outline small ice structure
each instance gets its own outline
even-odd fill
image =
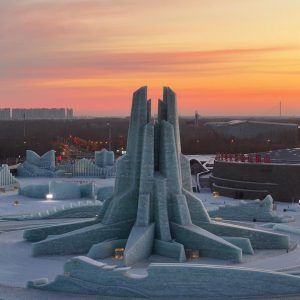
[[[11,174],[7,164],[2,164],[4,165],[0,166],[0,188],[1,190],[6,191],[12,190],[16,188],[19,188],[19,183],[12,174]]]
[[[67,175],[73,177],[93,177],[108,178],[115,177],[115,160],[113,151],[107,151],[105,148],[100,151],[95,151],[95,162],[89,159],[84,158],[79,160],[76,160],[75,163],[71,164],[60,165],[56,172],[56,176],[65,176]]]
[[[96,187],[93,181],[81,182],[74,182],[61,180],[61,181],[56,180],[52,180],[47,184],[33,184],[27,185],[20,187],[19,192],[20,195],[32,198],[52,200],[58,200],[77,199],[82,198],[95,199],[103,201],[111,197],[113,193],[113,187],[111,186]]]
[[[45,153],[44,155],[40,156],[35,152],[27,149],[26,154],[26,158],[25,162],[20,165],[19,165],[17,170],[18,176],[27,177],[52,177],[54,176],[55,166],[55,151],[51,150]]]
[[[273,210],[273,199],[271,195],[267,195],[264,200],[252,200],[247,202],[245,201],[239,201],[238,205],[230,205],[230,204],[219,206],[219,208],[214,210],[209,211],[209,215],[214,218],[219,217],[227,220],[231,220],[261,222],[278,222],[276,223],[290,222],[294,220],[292,217],[288,217],[279,215]]]
[[[80,199],[81,197],[81,185],[78,183],[74,182],[62,181],[58,181],[54,180],[49,182],[49,193],[53,195],[53,199],[57,200],[76,199]]]
[[[109,151],[105,149],[100,150],[102,151],[96,151],[95,154],[95,164],[101,168],[109,166],[113,166],[115,162],[114,152],[113,151]]]
[[[49,184],[28,184],[30,185],[21,186],[19,190],[19,195],[20,195],[31,198],[44,199],[47,197],[46,195],[50,194],[49,189]]]
[[[40,157],[35,151],[28,150],[26,152],[26,158],[25,162],[18,166],[18,175],[24,177],[61,177],[65,176],[78,177],[97,177],[106,178],[115,177],[115,160],[113,151],[107,151],[105,148],[100,151],[95,151],[95,164],[92,160],[84,158],[79,160],[77,160],[73,163],[61,164],[57,166],[55,164],[55,151],[53,150],[49,151]]]

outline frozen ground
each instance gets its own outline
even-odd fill
[[[0,300],[1,299],[51,299],[51,293],[27,290],[22,289],[28,280],[46,277],[52,281],[56,275],[63,273],[63,265],[70,256],[59,256],[31,257],[31,244],[27,242],[23,241],[22,235],[25,228],[30,228],[47,224],[54,224],[60,222],[71,222],[75,220],[46,220],[24,221],[0,221]],[[281,250],[265,250],[255,251],[254,256],[245,255],[243,263],[239,264],[240,267],[251,267],[251,268],[283,271],[290,270],[300,270],[300,248],[296,247],[293,251],[288,252]],[[0,216],[7,215],[12,215],[36,212],[78,201],[78,199],[70,200],[52,201],[48,201],[44,199],[32,199],[18,196],[16,192],[8,192],[10,193],[0,194]],[[238,200],[225,197],[214,198],[209,191],[203,191],[197,195],[208,209],[216,208],[220,205],[232,203],[237,203]],[[295,217],[295,222],[288,224],[291,226],[300,228],[300,205],[297,204],[277,203],[277,210],[279,214],[285,214]],[[154,255],[148,259],[134,266],[132,272],[140,274],[146,272],[145,270],[149,263],[154,262],[173,262],[173,260]],[[188,263],[209,264],[219,265],[221,264],[232,265],[232,263],[227,261],[205,258],[200,259]],[[94,180],[97,186],[114,185],[114,179],[95,179],[74,178],[65,180]],[[44,178],[38,179],[20,179],[21,185],[46,182],[50,179]],[[300,235],[290,234],[292,240],[300,244]],[[261,228],[259,223],[246,223],[242,223],[257,228]],[[66,295],[60,295],[60,299],[82,299],[74,297],[70,298]],[[111,258],[105,261],[112,264],[121,263]],[[282,210],[292,208],[296,212],[285,212]],[[12,205],[15,200],[19,200],[20,204],[17,206]],[[85,299],[102,299],[97,297],[85,297]],[[10,295],[10,297],[1,298],[4,295]],[[20,293],[24,298],[16,296]],[[103,299],[114,299],[104,297]],[[40,293],[44,293],[42,298]]]

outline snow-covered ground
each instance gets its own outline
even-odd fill
[[[75,220],[37,220],[35,221],[0,221],[0,284],[18,287],[24,287],[27,281],[43,277],[53,280],[56,275],[63,273],[63,265],[70,256],[55,256],[31,257],[31,244],[22,239],[23,229],[45,224],[50,224],[60,222],[70,222]],[[288,253],[284,250],[263,250],[255,251],[255,255],[244,255],[244,261],[237,266],[255,268],[259,269],[276,270],[300,269],[300,248],[298,247]],[[43,199],[31,199],[17,195],[16,191],[7,193],[0,194],[0,217],[6,215],[12,215],[37,212],[71,203],[80,201],[77,199],[72,200],[50,201]],[[208,209],[215,209],[218,205],[229,204],[236,204],[240,201],[222,196],[215,198],[209,190],[204,190],[197,194],[197,195]],[[295,222],[289,223],[289,226],[300,228],[300,205],[297,204],[277,203],[277,213],[295,217]],[[154,255],[148,259],[134,266],[132,272],[139,273],[143,273],[148,264],[152,262],[172,262],[172,260]],[[202,258],[188,263],[209,264],[219,264],[233,265],[232,262],[207,258]],[[97,186],[106,186],[114,184],[114,179],[98,179],[72,178],[67,180],[75,181],[86,180],[94,180]],[[45,178],[36,178],[32,179],[26,178],[20,180],[21,186],[36,183],[44,183],[53,179]],[[300,235],[290,234],[292,241],[300,244]],[[257,228],[261,228],[262,223],[244,222],[243,223]],[[112,259],[108,259],[105,261],[115,264],[119,262]],[[14,206],[13,204],[15,200],[19,200],[19,206]],[[283,211],[291,208],[296,211]]]
[[[30,243],[25,242],[22,237],[22,229],[17,231],[11,231],[0,234],[0,283],[12,286],[18,286],[20,287],[25,286],[27,278],[33,278],[48,277],[53,280],[55,276],[63,272],[63,265],[66,260],[72,256],[56,256],[34,257],[30,256],[31,247]]]

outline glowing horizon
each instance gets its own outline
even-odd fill
[[[196,109],[201,115],[277,115],[279,111],[279,101],[283,102],[283,115],[300,115],[300,19],[298,15],[300,4],[299,0],[224,0],[220,1],[190,0],[175,4],[170,0],[158,1],[122,0],[62,0],[2,0],[0,4],[0,107],[72,107],[77,115],[104,116],[129,116],[132,92],[141,86],[148,85],[149,96],[154,102],[162,95],[162,86],[169,86],[177,93],[180,115],[192,115]]]

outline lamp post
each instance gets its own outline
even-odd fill
[[[23,143],[25,146],[26,142],[26,115],[24,111],[23,116]]]
[[[110,122],[107,122],[108,132],[108,150],[111,151],[111,127]]]
[[[270,151],[271,149],[270,144],[271,146],[271,140],[269,137],[267,140],[267,151]]]
[[[234,151],[234,146],[235,142],[234,138],[231,138],[230,143],[230,152],[233,153]]]

